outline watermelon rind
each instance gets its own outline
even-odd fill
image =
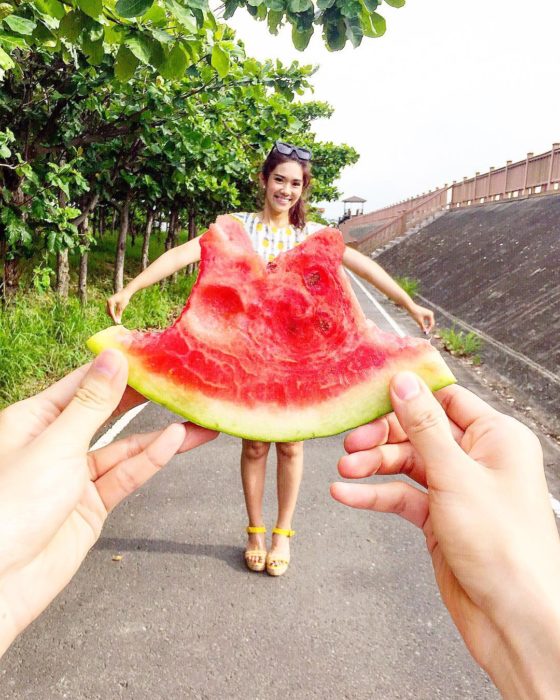
[[[405,354],[388,357],[384,366],[363,381],[313,406],[283,406],[268,402],[244,405],[208,396],[199,391],[178,384],[163,374],[150,372],[143,364],[141,357],[127,352],[132,334],[122,325],[110,327],[94,335],[87,341],[87,345],[96,355],[109,347],[126,352],[129,365],[128,384],[147,398],[164,406],[174,413],[207,428],[252,440],[268,442],[292,442],[338,434],[373,420],[392,411],[388,387],[392,376],[402,370],[413,371],[423,379],[431,390],[435,391],[455,382],[455,378],[437,351],[426,340],[422,351],[412,356]]]

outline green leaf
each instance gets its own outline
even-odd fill
[[[154,38],[151,41],[151,51],[149,61],[150,65],[157,69],[161,66],[165,59],[165,54],[162,43]]]
[[[191,33],[196,33],[197,29],[195,18],[190,11],[175,0],[166,0],[166,4],[169,10],[185,29],[186,29]]]
[[[36,22],[26,19],[17,15],[12,14],[4,19],[4,23],[14,32],[22,35],[31,35],[36,27]]]
[[[126,45],[135,56],[144,64],[150,64],[150,60],[152,51],[152,44],[148,37],[138,31],[133,35],[128,37],[125,42]]]
[[[363,32],[362,25],[360,19],[355,17],[345,19],[346,27],[346,35],[351,42],[356,49],[361,43],[364,33]]]
[[[1,20],[8,16],[13,12],[14,12],[15,8],[14,6],[8,3],[0,3],[0,20]]]
[[[127,82],[134,74],[139,62],[138,58],[125,46],[121,45],[117,54],[114,66],[115,75],[120,82]]]
[[[365,6],[369,12],[374,12],[380,4],[380,0],[363,0]]]
[[[10,34],[1,30],[0,31],[0,45],[7,49],[9,52],[15,48],[28,48],[28,44],[26,40],[23,36],[15,34]]]
[[[407,0],[385,0],[385,2],[391,6],[396,8],[400,8],[404,6],[406,1]]]
[[[154,27],[151,31],[152,36],[156,41],[160,43],[167,44],[174,42],[174,37],[166,32],[162,30]]]
[[[103,5],[102,0],[77,0],[78,7],[87,15],[92,18],[96,19],[101,14],[103,9]]]
[[[346,43],[346,26],[343,20],[339,19],[338,21],[329,23],[325,26],[325,30],[324,34],[328,49],[332,51],[337,51],[343,49]]]
[[[153,0],[118,0],[116,4],[116,10],[119,15],[125,18],[131,18],[140,16],[146,13],[153,3]]]
[[[352,18],[359,17],[362,7],[362,6],[359,0],[345,0],[343,3],[339,4],[339,7],[341,15],[348,18]]]
[[[276,11],[271,9],[268,14],[268,27],[269,31],[273,34],[277,34],[278,30],[282,24],[284,16],[284,10]]]
[[[167,19],[165,11],[163,7],[154,3],[150,8],[140,19],[144,22],[150,22],[155,25],[161,27],[167,25]]]
[[[83,29],[85,27],[84,16],[81,12],[73,10],[65,15],[60,22],[59,27],[59,35],[66,38],[71,42],[75,42]]]
[[[323,11],[328,9],[334,6],[336,0],[317,0],[317,8]]]
[[[288,7],[290,11],[296,13],[305,12],[313,6],[311,0],[288,0]]]
[[[300,51],[304,51],[307,47],[312,36],[314,31],[313,26],[309,29],[303,32],[297,31],[295,25],[292,29],[292,40],[295,48]]]
[[[238,0],[226,0],[224,6],[224,10],[223,19],[226,20],[230,19],[238,8],[239,4]]]
[[[282,0],[265,0],[265,4],[270,10],[277,11],[286,11],[286,3]]]
[[[33,0],[33,4],[42,15],[52,17],[60,21],[65,15],[65,8],[59,0]]]
[[[377,38],[383,35],[386,30],[386,21],[382,16],[377,13],[370,13],[364,8],[361,14],[361,18],[363,33],[366,37]]]
[[[105,54],[104,50],[103,39],[96,40],[92,41],[87,35],[83,40],[82,44],[84,52],[88,58],[88,62],[92,65],[99,65],[102,61]]]
[[[226,77],[230,69],[230,59],[228,53],[222,49],[218,43],[213,45],[211,57],[211,64],[221,78]]]
[[[11,155],[11,150],[4,144],[0,144],[0,157],[4,158],[5,159],[9,158]]]
[[[208,1],[206,0],[188,0],[188,7],[194,9],[198,9],[204,11],[208,10]]]
[[[125,39],[125,33],[120,25],[109,25],[105,27],[105,33],[104,40],[106,44],[117,45],[122,44]]]
[[[104,39],[105,29],[103,25],[97,22],[91,22],[88,27],[87,34],[90,40],[93,42],[100,40],[100,39]]]
[[[34,40],[38,43],[42,44],[43,47],[55,49],[59,43],[58,39],[54,35],[43,23],[38,23],[32,35]]]
[[[265,1],[263,0],[247,0],[248,5],[252,6],[253,7],[257,7],[263,3]]]
[[[181,78],[184,74],[189,64],[189,58],[185,50],[181,44],[176,43],[159,69],[160,74],[166,79],[173,80]]]

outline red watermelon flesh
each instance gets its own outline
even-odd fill
[[[95,353],[112,346],[126,353],[129,363],[129,384],[147,397],[203,426],[251,439],[270,441],[293,441],[338,433],[366,422],[391,410],[388,389],[389,379],[397,370],[410,369],[421,375],[433,391],[456,381],[438,353],[425,339],[401,338],[371,326],[364,316],[341,265],[345,245],[339,230],[323,229],[266,265],[255,252],[243,226],[233,217],[221,216],[200,239],[202,252],[198,279],[179,319],[168,329],[157,332],[130,331],[122,326],[113,326],[89,338],[88,345]]]

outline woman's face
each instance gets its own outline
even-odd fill
[[[288,213],[301,197],[303,188],[303,171],[301,165],[293,160],[280,164],[272,171],[265,184],[265,207],[268,206],[275,214]]]

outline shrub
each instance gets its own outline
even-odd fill
[[[455,327],[447,329],[441,329],[439,332],[445,349],[456,356],[463,357],[468,357],[472,360],[474,364],[479,364],[481,360],[479,353],[483,345],[482,339],[475,332],[466,332],[461,330],[457,331]]]
[[[420,289],[420,284],[419,280],[405,276],[403,277],[397,277],[395,278],[397,282],[408,294],[412,299],[419,293]]]

